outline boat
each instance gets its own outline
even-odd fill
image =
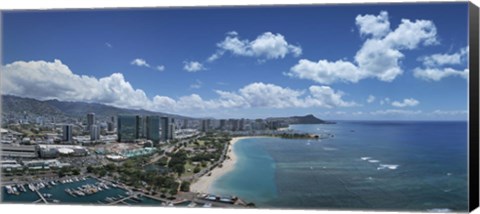
[[[7,185],[6,187],[5,185],[5,189],[6,189],[8,194],[14,194],[13,190],[11,186]]]
[[[17,184],[17,187],[20,192],[26,192],[26,190],[24,186],[20,184]]]
[[[212,204],[211,203],[207,203],[202,206],[205,208],[211,208],[212,206]]]
[[[28,184],[28,188],[33,192],[35,192],[36,189],[35,188],[33,184]]]
[[[196,205],[196,203],[195,202],[191,202],[188,206],[189,207],[195,207]]]

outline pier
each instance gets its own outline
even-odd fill
[[[48,202],[38,190],[35,190],[35,191],[41,199],[45,204],[48,204]]]
[[[134,195],[130,195],[130,196],[123,198],[119,200],[108,203],[107,205],[112,205],[124,202],[126,200],[130,199],[134,197]]]

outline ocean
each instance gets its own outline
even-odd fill
[[[467,122],[357,121],[339,121],[335,124],[303,125],[291,125],[291,129],[315,133],[332,133],[334,138],[319,140],[267,138],[246,138],[233,145],[238,158],[235,169],[216,180],[210,189],[213,193],[223,195],[234,195],[254,203],[260,208],[326,209],[331,210],[380,210],[417,211],[468,211],[467,158]]]

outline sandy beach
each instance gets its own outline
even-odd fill
[[[222,167],[217,167],[212,170],[210,176],[208,176],[208,173],[200,178],[190,186],[190,191],[192,192],[205,193],[209,193],[210,186],[211,186],[216,179],[222,176],[232,170],[235,165],[237,161],[237,157],[234,151],[234,149],[233,145],[241,139],[249,138],[251,137],[234,137],[230,142],[229,149],[228,147],[227,153],[227,157],[230,157],[230,159],[226,158],[222,164]]]

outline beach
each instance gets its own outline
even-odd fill
[[[208,176],[209,173],[201,177],[194,182],[190,187],[190,191],[194,192],[205,193],[209,193],[209,190],[214,181],[232,170],[235,165],[237,161],[237,157],[234,151],[234,144],[241,140],[247,138],[251,138],[249,137],[235,137],[231,139],[227,152],[227,157],[231,157],[226,159],[222,162],[222,167],[217,167],[212,170],[210,176]]]

